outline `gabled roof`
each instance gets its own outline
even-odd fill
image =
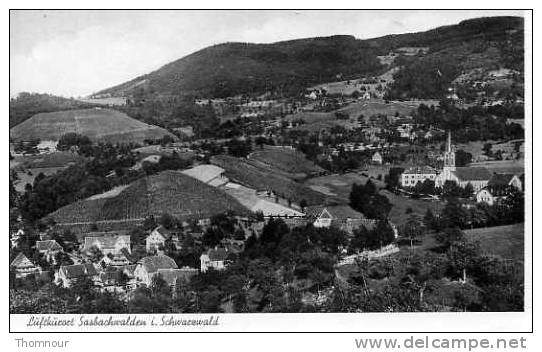
[[[326,216],[330,215],[332,219],[361,219],[366,218],[360,213],[355,210],[348,205],[335,205],[323,206],[315,206],[307,207],[306,213],[310,217],[315,218],[319,218],[322,216]]]
[[[158,269],[177,269],[178,267],[174,260],[172,258],[165,255],[157,255],[155,256],[150,256],[142,258],[139,262],[148,273],[152,273],[157,272]]]
[[[232,251],[227,248],[219,247],[217,248],[213,248],[208,250],[206,254],[208,254],[207,255],[211,261],[220,261],[231,260],[235,259],[236,254]]]
[[[458,167],[453,172],[460,181],[480,181],[489,180],[492,176],[488,169],[481,167]]]
[[[198,273],[198,269],[191,268],[187,267],[184,267],[180,269],[158,269],[158,274],[170,285],[174,285],[178,281],[184,281],[189,282],[190,278]]]
[[[35,265],[21,252],[20,252],[11,263],[10,265],[14,267],[34,267]]]
[[[80,264],[64,266],[60,266],[59,272],[63,274],[66,278],[70,279],[81,278],[87,276],[94,276],[99,274],[93,264],[86,263],[84,264]]]
[[[47,240],[43,241],[36,241],[36,250],[41,251],[56,251],[63,250],[62,246],[59,245],[56,241],[57,240]]]
[[[505,186],[509,185],[512,180],[516,175],[512,174],[494,174],[491,178],[488,183],[488,186]]]

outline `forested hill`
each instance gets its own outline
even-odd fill
[[[156,71],[99,93],[110,93],[114,95],[127,95],[145,92],[173,95],[183,94],[222,97],[257,91],[285,90],[285,94],[316,83],[338,79],[336,77],[372,72],[380,68],[376,55],[376,50],[365,46],[358,40],[351,36],[334,36],[330,37],[303,39],[270,44],[226,43],[206,48],[164,66]]]
[[[409,56],[398,63],[408,71],[420,70],[421,76],[438,68],[442,74],[438,91],[465,70],[487,66],[508,68],[523,71],[523,17],[492,17],[468,20],[455,25],[446,26],[423,32],[387,36],[366,40],[359,40],[352,36],[337,36],[303,39],[266,44],[228,43],[208,47],[168,64],[157,70],[98,93],[117,96],[193,95],[208,97],[223,97],[246,93],[273,91],[287,96],[313,84],[379,73],[386,69],[376,57],[404,47],[426,47],[429,51],[424,55]],[[392,95],[428,94],[424,92],[409,92],[408,82],[399,82]]]

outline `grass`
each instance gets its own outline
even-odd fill
[[[337,174],[318,177],[307,180],[305,184],[314,190],[318,191],[329,196],[333,196],[340,199],[345,203],[349,203],[349,194],[354,183],[365,184],[369,178],[365,176],[355,173],[348,173],[341,175]],[[403,224],[410,215],[405,212],[410,207],[414,213],[423,216],[426,212],[428,208],[436,212],[443,206],[441,202],[428,201],[424,200],[407,198],[393,193],[381,188],[380,193],[386,196],[393,205],[390,215],[391,221],[398,225]],[[374,179],[370,179],[377,187],[382,188],[385,186],[384,182]]]
[[[479,242],[483,252],[487,254],[500,256],[504,259],[524,260],[524,239],[525,235],[524,230],[524,223],[519,224],[482,228],[465,231],[465,235],[470,238]]]
[[[29,155],[22,156],[18,155],[14,157],[14,160],[10,161],[10,169],[23,170],[37,168],[59,168],[68,166],[68,165],[76,163],[85,159],[85,158],[76,153],[72,153],[67,151],[57,151],[49,154]]]
[[[69,133],[77,133],[85,135],[95,142],[142,142],[146,139],[157,139],[169,134],[173,139],[177,138],[166,130],[156,126],[150,125],[134,119],[123,113],[114,110],[106,109],[86,109],[84,110],[72,110],[38,114],[33,116],[10,130],[10,137],[14,140],[29,140],[33,139],[58,141],[62,135]]]
[[[250,160],[260,162],[272,168],[280,170],[287,173],[307,175],[316,174],[324,172],[322,168],[307,159],[303,153],[297,151],[293,151],[277,148],[267,148],[267,149],[256,151],[250,155]]]

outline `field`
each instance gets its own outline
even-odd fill
[[[226,176],[232,180],[245,186],[260,191],[270,190],[277,194],[280,198],[289,199],[298,205],[303,199],[310,205],[322,204],[327,197],[323,194],[313,190],[303,184],[296,182],[280,173],[275,172],[270,168],[263,168],[255,164],[251,164],[249,161],[224,155],[220,155],[212,157],[211,162],[216,165],[226,170]]]
[[[112,106],[121,106],[126,105],[126,98],[120,97],[112,97],[108,98],[103,98],[83,99],[79,99],[79,101],[86,103],[99,105]]]
[[[312,178],[304,183],[312,189],[323,193],[329,196],[333,196],[340,199],[345,203],[349,203],[349,194],[354,183],[365,184],[369,178],[356,173],[348,173],[341,175],[330,175]],[[390,218],[395,224],[399,225],[405,222],[409,215],[405,213],[408,208],[412,208],[413,212],[423,216],[428,208],[434,211],[439,210],[442,206],[441,202],[428,201],[419,199],[413,199],[400,196],[383,189],[379,192],[386,196],[394,206],[390,213]],[[375,179],[370,179],[379,188],[384,187],[384,183]]]
[[[479,167],[483,167],[487,168],[491,172],[502,173],[523,174],[525,171],[525,166],[523,158],[518,160],[489,161],[483,162],[472,163],[468,166]]]
[[[482,159],[485,157],[482,149],[485,143],[489,143],[492,144],[492,151],[502,150],[504,152],[509,153],[514,151],[514,141],[501,142],[489,140],[487,141],[474,141],[467,143],[463,143],[457,144],[457,149],[461,149],[472,154],[473,156],[473,162],[485,161]],[[520,147],[519,151],[523,156],[525,152],[524,140],[516,140],[523,142]]]
[[[268,147],[266,149],[253,152],[249,157],[250,161],[256,161],[276,170],[279,170],[291,174],[305,176],[325,172],[322,168],[307,159],[303,153],[293,150],[288,150],[281,148]]]
[[[10,161],[10,169],[21,170],[36,168],[59,168],[69,166],[70,164],[74,164],[85,159],[85,158],[76,153],[73,153],[65,151],[60,151],[47,154],[33,155],[16,155],[13,160]]]
[[[29,140],[33,139],[58,141],[61,136],[67,133],[76,133],[85,135],[95,142],[136,142],[141,143],[146,139],[157,139],[169,134],[174,140],[176,137],[164,129],[138,121],[123,113],[114,110],[106,109],[87,109],[85,110],[73,110],[48,113],[43,113],[35,115],[18,125],[10,129],[10,137],[14,140]]]
[[[388,103],[381,99],[366,100],[356,101],[336,111],[348,114],[351,120],[337,120],[335,116],[335,112],[303,112],[286,116],[286,120],[291,121],[299,119],[303,119],[305,124],[294,127],[299,130],[306,130],[312,132],[316,132],[322,129],[328,129],[334,126],[342,126],[348,129],[358,127],[357,118],[362,114],[365,118],[366,123],[372,115],[382,114],[388,116],[394,116],[397,112],[401,115],[411,115],[414,110],[421,104],[431,105],[438,104],[436,101],[430,100],[392,101]]]
[[[166,212],[181,219],[204,218],[230,210],[240,214],[247,214],[248,210],[232,197],[217,189],[176,171],[164,171],[164,172],[137,180],[126,187],[109,191],[104,194],[91,197],[66,206],[59,209],[50,215],[57,223],[72,224],[77,223],[110,222],[142,219],[150,215],[158,216]]]
[[[511,225],[465,230],[466,237],[479,241],[482,251],[486,253],[499,256],[505,259],[524,260],[524,223]]]

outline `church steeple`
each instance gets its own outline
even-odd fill
[[[446,151],[444,155],[444,170],[455,171],[455,153],[452,147],[451,140],[451,131],[448,131],[448,133]]]

